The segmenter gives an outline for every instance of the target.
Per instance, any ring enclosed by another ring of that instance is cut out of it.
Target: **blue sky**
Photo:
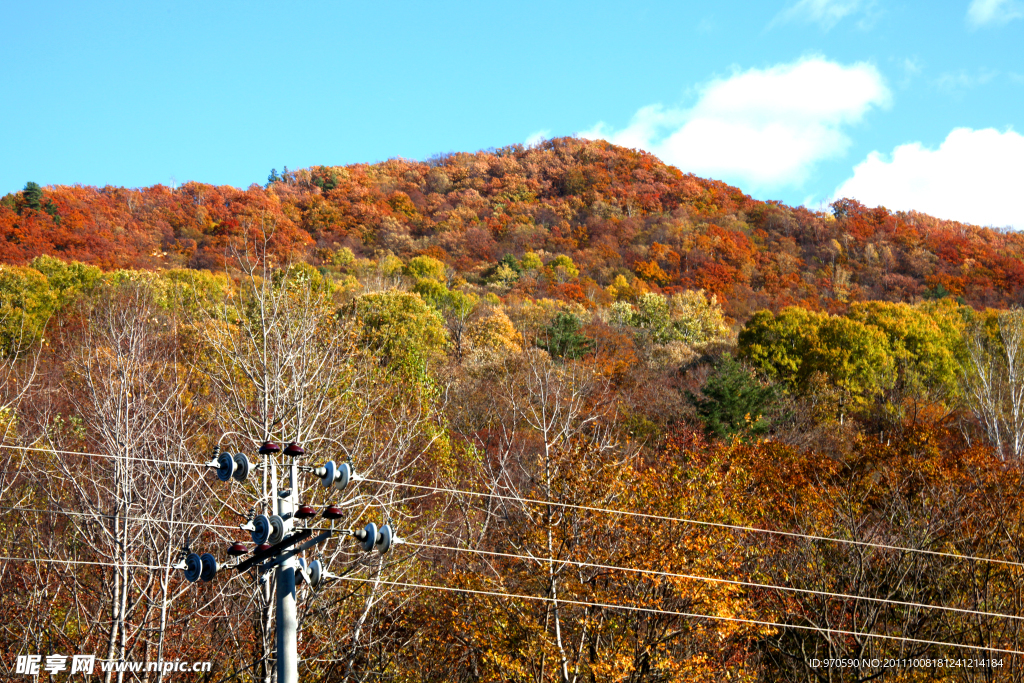
[[[519,2],[515,3],[180,2],[15,2],[5,7],[0,56],[4,77],[0,97],[0,194],[20,190],[25,183],[139,186],[192,180],[240,186],[265,182],[270,169],[371,162],[398,156],[420,160],[447,151],[470,151],[553,136],[581,134],[649,149],[681,169],[725,180],[760,198],[820,206],[839,194],[878,204],[989,225],[1024,227],[1024,0],[971,0],[885,3],[866,0],[796,0],[702,3]]]

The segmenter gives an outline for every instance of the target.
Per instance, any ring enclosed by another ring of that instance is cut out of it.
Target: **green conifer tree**
[[[27,182],[23,191],[25,206],[32,209],[38,210],[41,208],[43,195],[41,187],[37,183],[29,181]]]
[[[771,425],[770,415],[777,412],[776,404],[779,398],[779,388],[773,384],[766,385],[760,382],[747,367],[730,355],[723,355],[718,361],[716,370],[708,379],[699,396],[687,391],[687,396],[694,405],[707,433],[711,436],[724,439],[737,434],[759,435],[767,432]]]
[[[551,323],[535,341],[537,346],[545,350],[553,357],[571,359],[577,359],[587,354],[593,349],[594,343],[590,338],[579,332],[582,325],[578,317],[574,314],[563,312],[557,312]]]

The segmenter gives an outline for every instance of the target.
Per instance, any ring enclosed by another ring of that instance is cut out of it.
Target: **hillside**
[[[609,303],[607,289],[621,274],[633,288],[667,293],[701,288],[717,295],[728,316],[742,322],[759,309],[793,305],[839,313],[851,302],[865,300],[909,301],[952,295],[975,307],[1004,307],[1021,302],[1024,285],[1024,239],[1022,235],[940,220],[922,214],[870,209],[848,199],[835,204],[831,215],[751,198],[736,187],[682,173],[651,155],[597,141],[561,137],[531,148],[516,146],[473,153],[452,153],[421,162],[402,160],[274,173],[265,187],[254,184],[245,190],[190,182],[173,189],[160,185],[140,189],[55,186],[5,196],[0,202],[0,262],[23,265],[42,253],[112,269],[223,268],[232,251],[251,231],[272,231],[272,248],[280,262],[303,260],[326,269],[340,270],[353,257],[376,258],[390,252],[405,260],[418,254],[438,258],[472,283],[494,277],[497,262],[508,254],[519,260],[532,250],[546,263],[556,255],[567,255],[575,267],[557,277],[505,278],[507,292],[574,301],[587,305]]]
[[[733,187],[683,174],[645,153],[564,138],[535,147],[289,172],[246,190],[197,184],[139,189],[28,186],[2,200],[0,286],[0,573],[0,650],[12,653],[93,653],[110,661],[209,661],[209,681],[269,681],[276,656],[276,598],[261,581],[276,560],[249,553],[266,543],[276,555],[293,546],[256,534],[256,515],[279,515],[281,533],[317,534],[301,559],[321,561],[335,578],[297,587],[298,653],[305,681],[737,681],[823,680],[818,660],[981,662],[953,680],[1017,680],[1024,641],[1015,620],[1023,597],[1024,340],[1019,235],[838,202],[828,215],[752,199]],[[265,442],[302,444],[299,480],[275,494],[285,463]],[[405,543],[368,550],[351,537],[371,523],[392,529]],[[200,552],[220,565],[212,576],[180,571]],[[935,680],[935,668],[900,671],[900,681]],[[343,462],[358,474],[341,485],[327,474]],[[856,670],[882,680],[887,664]]]

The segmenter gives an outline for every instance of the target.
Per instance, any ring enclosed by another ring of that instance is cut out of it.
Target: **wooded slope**
[[[561,137],[530,148],[516,146],[474,153],[448,153],[423,162],[394,159],[382,163],[313,168],[272,175],[266,187],[254,184],[245,190],[190,182],[174,189],[159,185],[141,189],[54,186],[11,194],[0,200],[0,262],[23,265],[42,253],[110,268],[223,268],[233,248],[257,230],[272,231],[275,254],[281,262],[302,260],[328,269],[343,265],[350,257],[379,257],[389,251],[406,260],[413,255],[433,255],[471,282],[494,278],[498,260],[536,252],[546,264],[556,255],[568,255],[575,267],[550,278],[505,278],[509,290],[525,295],[597,304],[608,303],[605,288],[621,276],[636,289],[669,293],[699,287],[717,295],[729,316],[743,322],[756,310],[794,305],[837,312],[857,300],[909,301],[953,295],[976,307],[1019,304],[1024,286],[1024,241],[1020,234],[935,219],[926,215],[867,208],[852,200],[837,201],[830,214],[753,199],[737,188],[680,172],[649,154],[601,142]]]

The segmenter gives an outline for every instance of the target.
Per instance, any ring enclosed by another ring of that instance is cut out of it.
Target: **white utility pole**
[[[277,683],[298,683],[297,629],[296,588],[296,558],[292,555],[279,565],[276,570],[277,589],[276,616]],[[278,492],[278,513],[290,526],[293,522],[299,493],[296,460],[296,454],[292,453],[290,459],[290,487],[286,495],[282,492]],[[294,447],[286,448],[286,453]]]
[[[276,576],[275,633],[277,683],[298,683],[298,634],[296,593],[297,573],[301,572],[304,582],[316,589],[324,580],[340,578],[327,571],[318,559],[302,565],[295,555],[325,541],[336,534],[355,538],[366,552],[387,553],[393,543],[401,543],[386,520],[379,529],[373,522],[356,531],[334,527],[334,521],[344,515],[343,509],[331,503],[322,512],[323,519],[331,522],[331,527],[308,527],[295,530],[295,520],[313,517],[317,511],[309,505],[300,505],[299,470],[316,475],[328,490],[342,492],[352,482],[361,480],[349,464],[328,461],[321,467],[300,466],[296,460],[305,455],[304,449],[293,441],[282,451],[289,459],[288,489],[279,486],[276,455],[282,452],[280,445],[267,441],[260,448],[265,486],[269,477],[270,493],[269,514],[261,514],[241,525],[241,529],[249,531],[256,546],[251,557],[230,565],[220,564],[210,552],[200,555],[185,548],[180,562],[175,568],[184,570],[187,581],[211,581],[221,569],[232,569],[243,572],[256,567],[261,578],[273,567]],[[246,481],[250,470],[250,462],[246,454],[222,452],[218,445],[214,450],[214,459],[205,466],[216,470],[220,481]],[[229,547],[228,554],[237,557],[250,552],[243,544],[236,542]]]

